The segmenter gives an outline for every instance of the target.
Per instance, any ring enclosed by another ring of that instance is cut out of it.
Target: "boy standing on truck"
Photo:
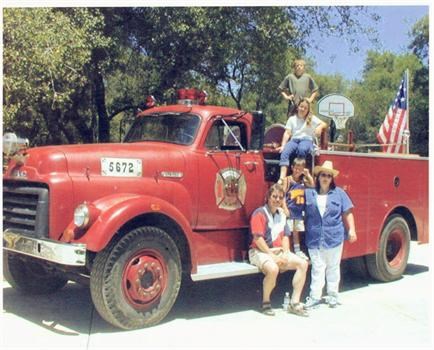
[[[265,205],[255,210],[251,218],[250,224],[252,240],[249,251],[249,257],[250,263],[258,267],[265,275],[263,282],[263,297],[261,310],[264,315],[275,316],[270,300],[271,293],[275,287],[278,274],[289,270],[296,270],[292,280],[293,292],[287,311],[300,316],[307,316],[304,306],[300,301],[300,298],[305,282],[308,265],[306,260],[302,259],[291,252],[289,248],[289,238],[290,232],[286,220],[285,210],[284,191],[280,185],[274,184],[267,193],[267,201]]]
[[[305,232],[304,222],[305,200],[305,187],[315,187],[314,181],[307,168],[305,168],[306,164],[306,160],[302,158],[295,158],[291,166],[292,174],[284,179],[283,186],[286,192],[286,202],[289,212],[287,212],[289,227],[292,233],[293,241],[294,253],[298,256],[306,260],[310,260],[300,248],[300,232]]]
[[[301,59],[298,59],[293,61],[293,72],[286,76],[279,86],[281,93],[285,100],[288,100],[288,116],[292,116],[295,111],[296,107],[303,98],[306,98],[311,104],[318,93],[318,86],[311,76],[305,72],[305,61]]]

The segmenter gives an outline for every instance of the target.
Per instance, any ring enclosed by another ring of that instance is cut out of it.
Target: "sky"
[[[357,54],[349,53],[349,46],[345,41],[330,37],[321,38],[318,32],[312,38],[321,42],[322,52],[314,49],[308,49],[307,56],[314,59],[316,63],[315,72],[321,74],[330,74],[339,73],[346,79],[351,80],[355,79],[360,80],[368,49],[374,49],[373,45],[365,38],[360,40],[361,46],[361,50]],[[379,49],[382,51],[390,51],[396,54],[401,54],[408,51],[407,48],[411,40],[409,34],[414,24],[430,11],[428,6],[369,6],[369,8],[380,15],[381,19],[374,27],[378,30],[381,47]]]

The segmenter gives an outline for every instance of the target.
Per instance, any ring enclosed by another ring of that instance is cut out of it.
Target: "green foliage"
[[[410,147],[412,152],[423,155],[428,156],[429,130],[429,81],[428,56],[429,48],[429,37],[428,16],[425,16],[414,25],[412,32],[413,40],[409,47],[418,58],[422,66],[418,69],[414,71],[412,76],[413,80],[412,88],[413,96],[411,100],[410,115],[411,116],[410,123],[411,136]]]
[[[62,114],[73,104],[72,97],[77,91],[84,88],[89,83],[84,68],[91,58],[91,50],[96,46],[104,46],[108,42],[99,33],[103,19],[94,11],[83,9],[70,9],[69,14],[47,8],[8,8],[3,11],[4,23],[4,128],[14,130],[19,129],[22,135],[41,142],[41,134],[48,135],[47,139],[56,142],[63,142],[55,122],[59,119],[63,119]],[[55,129],[57,135],[50,135]],[[61,130],[67,126],[63,124]]]
[[[412,35],[413,39],[409,47],[418,58],[422,61],[428,60],[429,48],[429,19],[427,14],[420,20],[416,23],[412,29]]]
[[[413,140],[413,128],[416,126],[413,118],[419,118],[418,114],[414,111],[412,106],[417,106],[424,103],[423,98],[414,93],[417,88],[414,83],[414,72],[418,72],[422,67],[421,63],[416,56],[409,54],[398,56],[389,52],[381,53],[373,52],[369,52],[365,65],[363,77],[362,81],[355,84],[350,91],[348,96],[353,102],[355,106],[356,115],[353,121],[352,127],[357,138],[357,143],[377,143],[376,136],[390,105],[395,97],[400,82],[406,69],[409,69],[410,73],[409,89],[410,91],[410,130],[412,133],[412,139],[415,144],[421,140]],[[423,147],[427,149],[427,143]],[[416,150],[412,146],[411,151]],[[427,124],[424,123],[427,129]],[[419,152],[425,154],[425,152]]]
[[[307,47],[318,47],[321,43],[310,40],[314,28],[327,36],[335,36],[350,42],[353,51],[358,52],[358,38],[366,36],[375,43],[375,30],[364,26],[363,18],[379,19],[364,7],[301,7],[206,7],[86,8],[25,8],[4,9],[4,129],[16,131],[36,143],[94,142],[98,133],[100,140],[118,140],[127,120],[133,117],[148,95],[152,94],[162,103],[173,100],[177,89],[183,87],[197,87],[208,91],[210,104],[230,106],[248,110],[263,110],[267,118],[267,124],[286,122],[287,103],[283,100],[277,87],[286,74],[290,73],[293,59],[302,57]],[[410,68],[411,74],[410,91],[412,150],[427,155],[428,126],[428,16],[416,24],[412,31],[413,41],[409,49],[415,54],[397,55],[386,53],[369,52],[362,81],[350,83],[341,76],[316,75],[313,69],[315,61],[307,59],[307,71],[313,76],[320,88],[318,99],[330,93],[341,93],[353,100],[356,110],[356,116],[351,127],[355,130],[357,141],[365,143],[376,142],[375,136],[398,86],[404,70]]]

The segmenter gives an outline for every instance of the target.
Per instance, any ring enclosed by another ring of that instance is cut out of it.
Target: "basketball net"
[[[350,117],[346,116],[333,115],[332,118],[335,123],[336,129],[340,130],[345,128],[346,123],[349,118]]]

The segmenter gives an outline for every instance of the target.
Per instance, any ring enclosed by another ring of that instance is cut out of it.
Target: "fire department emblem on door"
[[[245,203],[246,189],[246,183],[244,175],[237,169],[231,168],[225,168],[220,171],[216,174],[215,189],[216,204],[220,209],[229,210],[235,210],[242,207]]]

